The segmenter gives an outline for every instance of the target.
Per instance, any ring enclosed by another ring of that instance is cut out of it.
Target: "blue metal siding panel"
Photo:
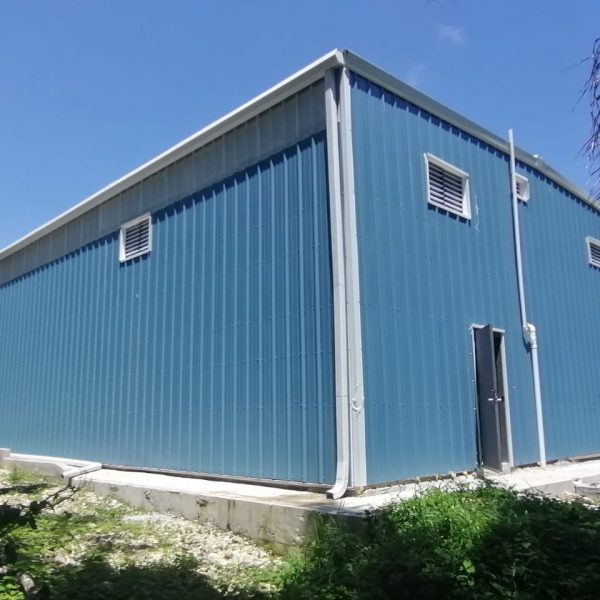
[[[520,205],[524,266],[528,307],[528,319],[536,325],[538,331],[541,381],[548,457],[554,459],[600,452],[600,370],[598,364],[598,341],[600,337],[600,271],[589,265],[585,237],[590,236],[600,238],[600,215],[542,176],[530,169],[523,168],[519,171],[529,178],[531,197],[529,203]]]
[[[323,81],[318,81],[277,105],[130,188],[85,214],[41,239],[38,243],[28,246],[0,262],[0,280],[1,284],[75,250],[118,229],[120,225],[146,212],[154,212],[226,178],[323,130],[325,126],[324,94]]]
[[[518,464],[535,460],[535,421],[530,369],[520,330],[513,245],[508,162],[500,153],[356,75],[352,83],[352,108],[365,380],[368,478],[370,483],[469,469],[476,467],[475,404],[474,374],[470,325],[490,323],[506,330],[507,364],[515,457]],[[427,205],[423,154],[427,151],[470,173],[472,218],[469,222]]]
[[[320,483],[334,480],[335,452],[331,286],[324,137],[321,133],[153,215],[154,246],[151,254],[123,265],[118,262],[118,235],[113,233],[0,288],[0,438],[2,445],[26,452],[82,457],[114,463]],[[166,190],[178,189],[168,177]]]

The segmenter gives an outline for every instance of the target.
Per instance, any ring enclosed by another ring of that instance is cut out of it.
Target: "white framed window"
[[[600,240],[587,236],[586,240],[588,253],[588,260],[590,265],[600,269]]]
[[[517,173],[515,174],[517,193],[517,199],[525,203],[529,201],[530,195],[530,190],[529,183],[528,179],[524,176]]]
[[[148,253],[152,250],[152,227],[151,214],[147,213],[121,226],[119,240],[119,262],[125,262]]]
[[[469,174],[462,170],[427,152],[424,156],[425,160],[427,191],[427,202],[466,219],[471,219],[471,212],[469,186]]]

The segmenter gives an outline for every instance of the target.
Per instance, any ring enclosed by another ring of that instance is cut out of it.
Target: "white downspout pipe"
[[[102,463],[90,463],[81,467],[68,470],[66,470],[62,473],[61,478],[68,481],[69,485],[71,484],[71,480],[76,477],[86,474],[92,473],[102,469]]]
[[[533,377],[533,386],[535,403],[539,456],[540,467],[546,467],[546,454],[540,379],[537,337],[535,326],[527,321],[524,287],[524,279],[523,275],[519,219],[516,174],[516,166],[513,130],[509,129],[510,166],[513,224],[516,258],[517,275],[522,331],[526,342],[530,345]]]
[[[341,72],[339,105],[340,109],[340,149],[342,172],[342,199],[343,205],[346,281],[346,305],[348,360],[348,382],[350,413],[350,485],[358,489],[363,488],[367,482],[365,415],[365,402],[361,313],[357,214],[354,167],[350,71],[344,66]]]
[[[335,485],[327,492],[327,498],[338,499],[345,495],[348,486],[350,465],[350,446],[348,376],[348,353],[345,266],[341,179],[339,129],[339,111],[337,93],[336,74],[332,69],[325,73],[325,90],[329,196],[329,203],[333,288],[333,306],[335,369],[336,443],[337,464]]]

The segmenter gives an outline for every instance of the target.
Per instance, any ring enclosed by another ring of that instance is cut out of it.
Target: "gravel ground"
[[[189,521],[182,518],[139,510],[113,498],[101,497],[84,488],[75,492],[54,509],[55,514],[76,516],[78,525],[73,539],[55,548],[50,548],[47,560],[62,566],[77,566],[92,549],[99,549],[106,554],[111,565],[117,568],[127,564],[134,564],[140,566],[167,561],[182,555],[193,556],[198,562],[198,572],[227,588],[243,587],[255,579],[257,570],[275,569],[282,565],[282,560],[266,549],[243,537],[207,524]],[[2,493],[2,488],[16,483],[7,470],[0,470],[0,503],[28,505],[32,500],[43,498],[61,489],[55,481],[46,482],[48,486],[28,493]],[[17,485],[29,485],[28,480]]]

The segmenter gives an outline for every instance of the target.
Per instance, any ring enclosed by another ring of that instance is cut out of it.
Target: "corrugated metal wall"
[[[155,211],[167,206],[289,147],[298,141],[325,129],[324,92],[323,82],[319,81],[178,161],[62,227],[0,262],[0,284],[4,283],[115,231],[124,223],[147,211]]]
[[[600,336],[600,270],[589,265],[585,237],[590,236],[600,239],[600,215],[587,205],[580,202],[545,178],[530,169],[522,168],[520,172],[529,178],[531,193],[530,201],[520,207],[524,266],[529,319],[538,329],[539,351],[547,450],[549,458],[559,458],[600,452],[600,364],[598,351]]]
[[[506,330],[507,365],[515,456],[518,464],[536,460],[535,419],[529,359],[521,336],[514,260],[508,160],[504,155],[356,75],[352,83],[352,104],[365,376],[368,478],[371,483],[473,468],[476,464],[475,407],[474,373],[470,325],[490,323]],[[428,206],[426,196],[423,153],[429,152],[470,173],[472,218],[469,222]]]
[[[154,213],[154,249],[150,255],[122,265],[118,261],[118,236],[114,232],[0,287],[0,402],[0,442],[17,451],[94,459],[105,462],[309,482],[330,482],[334,479],[335,453],[331,285],[324,134],[319,133],[217,184]],[[154,206],[148,198],[184,196],[194,180],[193,156],[133,190],[118,213],[123,221]]]

